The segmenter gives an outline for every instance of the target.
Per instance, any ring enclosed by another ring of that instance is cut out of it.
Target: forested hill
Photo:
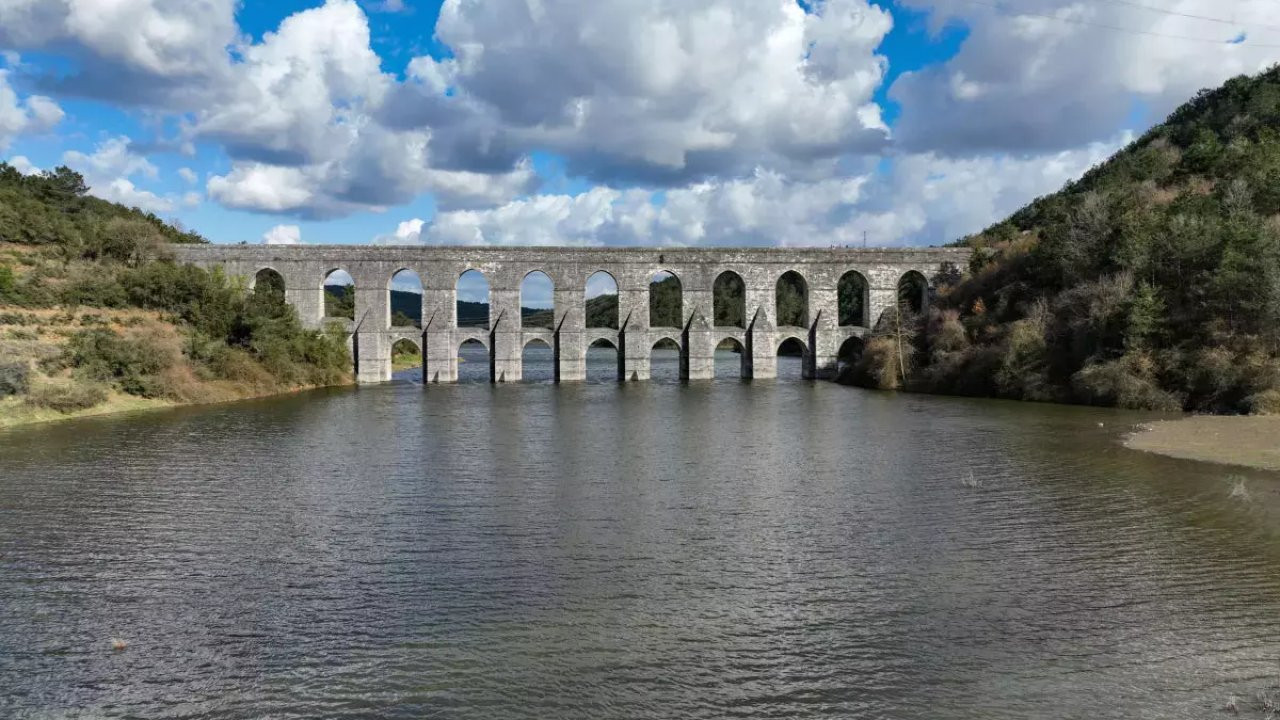
[[[1040,198],[1005,221],[960,242],[975,248],[970,277],[942,291],[925,318],[916,318],[914,352],[900,364],[883,330],[870,344],[856,373],[864,383],[890,387],[900,382],[903,364],[908,387],[927,391],[1094,404],[1220,412],[1280,412],[1280,68],[1252,77],[1237,77],[1216,90],[1204,91],[1124,150],[1057,193]]]
[[[161,242],[182,243],[207,243],[200,235],[170,225],[152,214],[90,196],[82,176],[64,167],[48,173],[26,176],[7,164],[0,162],[0,242],[72,248],[89,257],[103,256],[115,251],[110,245],[129,242],[119,236],[125,228],[142,243],[153,238]]]
[[[263,281],[250,293],[220,274],[177,264],[168,259],[167,243],[205,242],[200,236],[167,223],[153,215],[88,196],[83,177],[66,168],[27,176],[0,162],[0,426],[68,414],[164,404],[214,401],[350,381],[351,359],[343,336],[304,329],[280,288]]]

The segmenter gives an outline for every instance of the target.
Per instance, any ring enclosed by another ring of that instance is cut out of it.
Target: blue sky
[[[0,155],[27,172],[68,164],[85,174],[97,195],[145,207],[219,242],[410,243],[825,245],[859,242],[865,232],[878,245],[938,244],[977,230],[1081,173],[1201,88],[1275,62],[1280,41],[1265,0],[1238,0],[1228,17],[1211,0],[1171,0],[1167,7],[1063,0],[1029,0],[1016,8],[957,0],[710,0],[695,4],[668,0],[448,1],[404,0],[210,1],[197,7],[132,0],[43,0],[36,11],[0,5]]]

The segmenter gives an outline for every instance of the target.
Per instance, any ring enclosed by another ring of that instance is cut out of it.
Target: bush
[[[1115,361],[1091,364],[1074,374],[1071,382],[1077,401],[1087,404],[1135,409],[1174,411],[1182,409],[1182,401],[1171,393],[1161,389],[1144,369],[1146,359],[1140,356],[1128,355]]]
[[[0,363],[0,398],[9,396],[26,394],[30,388],[30,368],[26,363],[20,362]]]
[[[59,382],[35,386],[26,397],[24,401],[30,406],[52,410],[65,414],[92,408],[106,401],[108,395],[106,390],[99,385],[74,382]]]
[[[0,265],[0,304],[11,304],[16,302],[17,284],[16,278],[11,268],[6,265]]]
[[[900,361],[896,339],[886,336],[875,336],[868,341],[860,358],[848,371],[846,381],[857,386],[885,390],[896,390],[902,388],[902,377],[900,371]]]
[[[1261,415],[1280,415],[1280,389],[1272,389],[1257,393],[1246,398],[1245,404],[1247,409],[1250,414]]]
[[[124,337],[109,329],[100,328],[78,332],[70,339],[64,351],[64,362],[75,370],[77,376],[97,382],[114,383],[125,393],[150,398],[161,397],[164,389],[159,376],[177,361],[171,351],[142,336]]]
[[[62,287],[59,296],[60,302],[67,306],[79,306],[105,308],[122,308],[127,306],[129,299],[115,274],[97,267],[87,267],[73,273]]]

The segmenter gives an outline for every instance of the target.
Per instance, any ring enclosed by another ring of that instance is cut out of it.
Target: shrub
[[[127,306],[129,298],[114,273],[95,267],[90,267],[74,272],[61,289],[59,300],[63,305],[108,308],[121,308]]]
[[[65,350],[65,363],[74,369],[78,376],[92,381],[115,384],[125,393],[151,398],[163,396],[163,388],[158,376],[176,362],[172,352],[143,336],[124,337],[109,329],[98,328],[79,332],[72,336]]]
[[[108,392],[100,385],[76,382],[57,382],[34,386],[24,401],[30,406],[52,410],[65,414],[92,408],[106,401]]]
[[[10,362],[0,364],[0,397],[26,394],[30,388],[30,368],[25,362]]]
[[[882,335],[871,338],[866,344],[862,355],[849,372],[849,381],[853,384],[874,389],[893,390],[902,388],[902,380],[897,342],[894,338]]]
[[[1280,415],[1280,389],[1271,389],[1257,393],[1246,398],[1245,402],[1246,408],[1250,414],[1261,415]]]
[[[152,223],[140,218],[113,217],[102,224],[94,235],[92,241],[86,244],[84,253],[86,258],[113,260],[134,267],[161,258],[165,238],[158,227]]]
[[[17,290],[17,282],[12,269],[7,265],[0,265],[0,303],[14,303]]]
[[[1145,358],[1131,354],[1113,361],[1090,364],[1072,376],[1071,383],[1077,400],[1086,404],[1153,410],[1175,411],[1182,409],[1182,402],[1173,394],[1162,389],[1144,370]]]

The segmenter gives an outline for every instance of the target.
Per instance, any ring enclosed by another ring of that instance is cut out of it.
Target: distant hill
[[[1217,89],[1202,92],[1138,140],[1057,193],[1042,197],[1002,222],[960,242],[975,249],[969,278],[956,282],[944,278],[935,306],[923,317],[904,318],[907,352],[899,353],[894,312],[890,312],[847,379],[884,388],[904,385],[916,390],[1035,400],[1216,412],[1280,412],[1280,70],[1274,68],[1255,77],[1236,77]]]

